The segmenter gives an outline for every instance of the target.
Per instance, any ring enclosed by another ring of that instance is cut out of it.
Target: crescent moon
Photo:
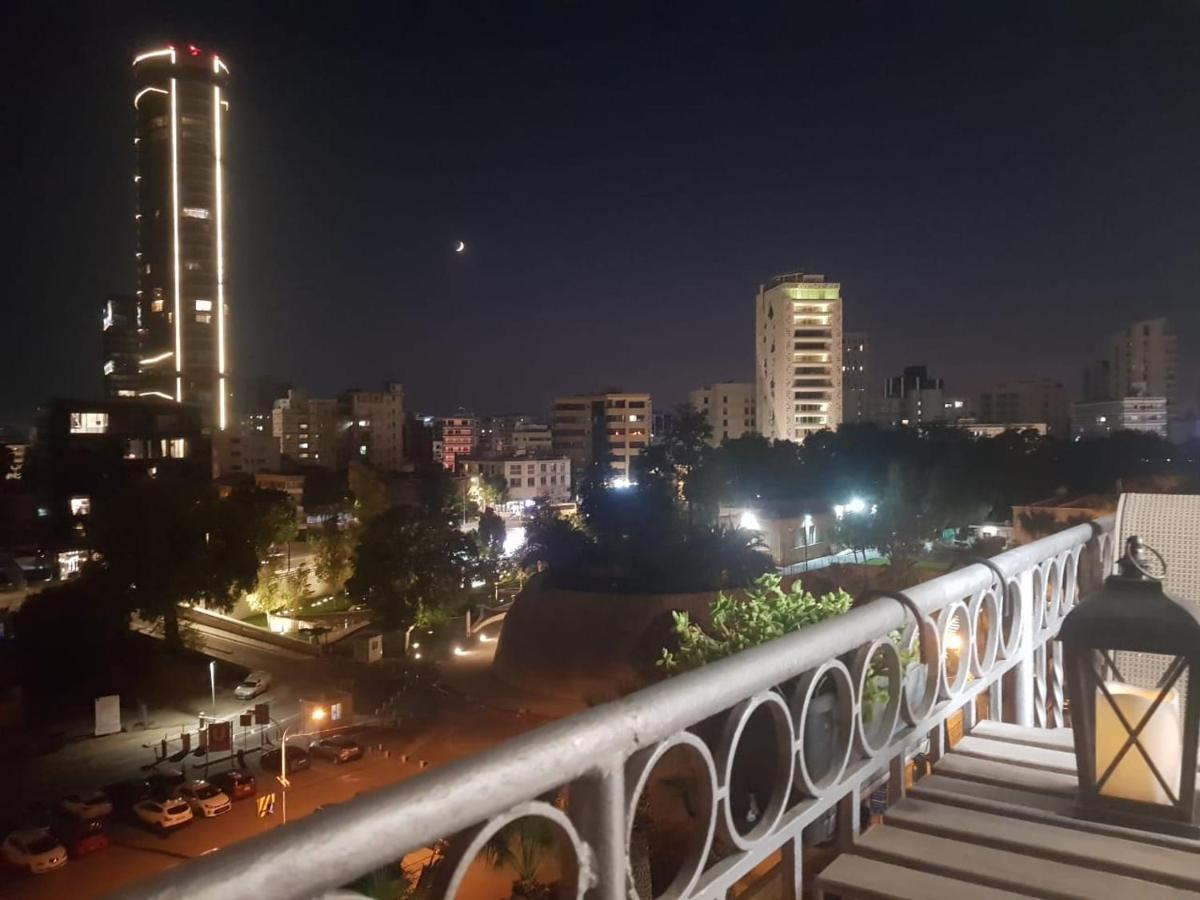
[[[455,247],[455,252],[460,253],[465,250],[465,242],[460,240]]]

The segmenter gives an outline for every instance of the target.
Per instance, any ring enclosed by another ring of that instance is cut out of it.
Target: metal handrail
[[[520,735],[478,754],[445,764],[420,776],[359,797],[327,811],[236,844],[131,888],[122,895],[131,898],[178,898],[228,900],[232,896],[285,898],[317,896],[445,836],[452,835],[570,782],[599,779],[610,780],[623,796],[622,771],[628,757],[708,718],[904,626],[910,611],[898,603],[869,603],[847,613]],[[1051,558],[1077,549],[1113,529],[1111,515],[998,554],[991,563],[1012,579]],[[995,579],[990,566],[974,563],[905,590],[914,610],[928,617],[970,595],[987,591]],[[600,846],[597,867],[613,866],[613,846]],[[609,874],[624,881],[624,846],[621,842],[621,875]],[[621,896],[609,889],[602,896]]]

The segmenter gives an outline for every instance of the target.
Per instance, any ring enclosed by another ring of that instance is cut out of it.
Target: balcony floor
[[[968,897],[981,899],[1021,897],[1064,898],[1200,898],[1200,841],[1081,820],[1073,814],[1076,779],[1071,730],[1025,728],[984,720],[885,814],[883,823],[865,831],[851,851],[840,856],[817,878],[817,897],[884,898]]]

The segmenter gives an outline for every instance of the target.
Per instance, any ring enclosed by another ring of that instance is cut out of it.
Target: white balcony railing
[[[990,716],[1026,725],[1061,725],[1063,718],[1061,658],[1056,638],[1062,619],[1083,592],[1096,587],[1112,560],[1112,517],[1104,517],[946,574],[893,597],[878,597],[849,613],[546,726],[477,754],[222,850],[135,886],[126,897],[228,900],[232,897],[298,898],[331,894],[359,876],[448,837],[441,892],[452,897],[485,841],[507,823],[530,814],[548,819],[574,854],[575,894],[608,900],[636,896],[628,846],[640,795],[656,763],[674,747],[702,774],[696,835],[673,881],[659,896],[717,899],[781,850],[783,896],[800,896],[803,830],[836,814],[837,840],[847,845],[858,831],[862,793],[887,775],[890,800],[902,795],[906,761],[925,741],[935,762],[944,749],[946,718],[962,710],[966,729],[973,725],[978,695],[988,693]],[[814,761],[813,702],[833,697],[833,728],[819,746],[820,767]],[[899,629],[901,649],[924,643],[921,663],[903,666],[895,638]]]

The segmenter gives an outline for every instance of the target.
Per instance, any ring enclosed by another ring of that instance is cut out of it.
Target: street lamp
[[[210,660],[209,666],[210,684],[213,711],[214,717],[216,714],[215,685],[215,660]]]
[[[1081,813],[1096,820],[1195,837],[1200,835],[1196,804],[1197,759],[1200,729],[1200,610],[1165,593],[1162,584],[1166,566],[1160,554],[1130,536],[1117,573],[1108,577],[1098,595],[1082,602],[1066,616],[1059,634],[1064,649],[1078,776],[1077,804]],[[1156,654],[1166,666],[1154,688],[1128,683],[1115,662],[1117,651],[1126,651],[1151,662]],[[1151,558],[1156,557],[1163,574],[1154,576],[1148,570]],[[1176,684],[1189,684],[1181,699]]]

